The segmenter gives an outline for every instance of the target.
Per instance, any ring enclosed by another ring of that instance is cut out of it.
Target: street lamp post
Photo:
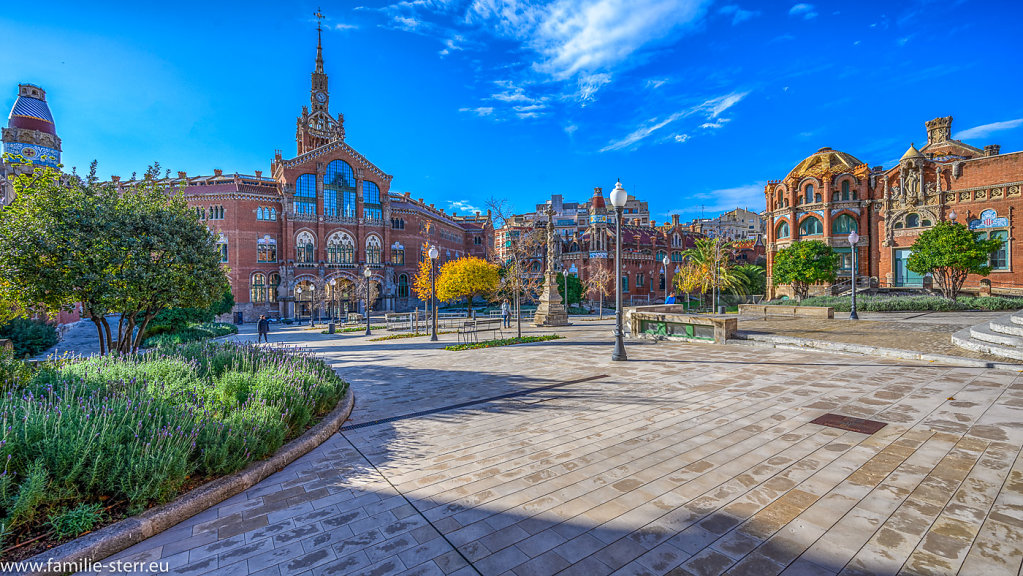
[[[295,298],[295,312],[296,320],[300,319],[299,306],[299,299],[301,294],[303,290],[302,290],[301,286],[296,286],[294,290]]]
[[[578,274],[578,269],[575,263],[574,262],[568,272],[574,276]],[[566,299],[568,298],[567,281],[567,276],[566,278],[566,289],[565,291],[566,295]],[[566,311],[567,313],[568,306],[570,302],[566,305]]]
[[[336,316],[336,279],[332,278],[329,282],[330,292],[330,297],[329,302],[330,308],[328,316],[333,323]]]
[[[673,287],[673,277],[669,282],[668,275],[668,271],[670,263],[670,257],[666,254],[662,261],[662,272],[664,279],[665,300],[667,300],[667,295],[671,292],[670,288]]]
[[[439,251],[436,246],[431,246],[428,252],[428,256],[431,261],[430,271],[431,283],[431,306],[432,314],[431,341],[437,341],[437,308],[435,273],[435,267],[436,261],[439,256]]]
[[[857,249],[856,245],[860,238],[855,229],[848,235],[848,240],[850,244],[851,252],[851,305],[850,320],[858,320],[856,305],[856,289],[857,265],[856,261]]]
[[[627,357],[623,340],[622,307],[621,264],[621,248],[623,209],[627,200],[627,193],[619,181],[610,195],[611,203],[615,209],[616,219],[615,244],[616,306],[615,345],[611,361],[626,361]]]
[[[365,335],[367,336],[371,335],[370,326],[370,278],[372,275],[372,271],[367,264],[363,273],[366,280],[366,287],[365,285],[366,293],[365,307],[366,317],[366,331]]]

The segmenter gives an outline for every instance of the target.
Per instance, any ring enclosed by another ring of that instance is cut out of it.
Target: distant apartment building
[[[731,241],[758,240],[762,241],[766,233],[766,220],[758,213],[741,208],[737,208],[710,219],[696,219],[686,226],[692,232],[702,234],[712,238],[720,238]]]

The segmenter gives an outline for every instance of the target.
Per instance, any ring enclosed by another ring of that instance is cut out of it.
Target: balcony
[[[354,217],[334,215],[328,215],[324,216],[324,222],[347,224],[358,224],[358,219]]]
[[[294,264],[296,268],[300,268],[311,269],[318,267],[318,263],[306,262],[297,262]]]

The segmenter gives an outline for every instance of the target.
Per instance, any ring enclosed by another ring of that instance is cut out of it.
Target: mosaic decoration
[[[57,168],[60,162],[60,151],[52,148],[38,145],[13,142],[5,143],[4,152],[11,155],[11,161],[14,163],[26,163],[30,162],[34,165],[39,165]]]
[[[833,216],[838,213],[844,211],[848,211],[856,213],[859,216],[860,212],[859,208],[838,208],[836,209],[832,209],[831,211],[831,215]]]
[[[988,209],[981,212],[980,217],[969,222],[969,230],[975,230],[997,228],[1003,228],[1008,227],[1008,219],[1005,217],[997,217],[995,210]]]
[[[608,258],[608,252],[590,252],[590,256],[588,256],[592,259],[598,258],[599,259],[604,259]]]
[[[608,223],[608,216],[604,215],[591,215],[589,220],[591,224],[596,223]]]
[[[33,118],[46,121],[53,124],[54,122],[47,104],[43,101],[35,98],[20,96],[16,101],[14,106],[10,114],[12,116],[21,116]]]

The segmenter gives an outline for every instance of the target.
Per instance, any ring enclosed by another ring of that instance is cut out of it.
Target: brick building
[[[909,271],[906,265],[912,245],[920,233],[940,221],[954,219],[986,237],[1002,240],[1003,247],[992,259],[993,272],[985,279],[970,275],[963,289],[968,292],[986,292],[988,281],[993,294],[1023,294],[1023,251],[1014,250],[1014,232],[1020,225],[1021,187],[1023,183],[1023,151],[1000,155],[1000,147],[992,144],[981,149],[951,138],[952,116],[926,121],[927,144],[918,149],[912,144],[896,166],[886,170],[881,167],[871,168],[852,155],[825,147],[799,163],[785,178],[767,183],[765,193],[769,220],[767,246],[769,280],[774,253],[800,239],[819,239],[831,245],[841,255],[840,277],[851,275],[851,252],[847,237],[856,229],[861,237],[856,247],[858,273],[880,287],[921,288],[929,280]],[[777,295],[791,294],[787,287],[779,287]]]
[[[289,158],[277,150],[268,176],[257,170],[253,175],[227,174],[217,169],[213,176],[190,176],[183,172],[163,182],[178,189],[219,239],[222,259],[228,269],[235,302],[234,317],[250,321],[262,314],[284,318],[304,318],[364,309],[358,290],[364,283],[363,270],[371,269],[375,310],[404,310],[423,305],[410,290],[426,245],[436,245],[440,251],[439,263],[468,254],[487,258],[493,245],[493,228],[489,214],[457,215],[405,195],[390,193],[392,177],[347,143],[343,114],[330,115],[330,94],[322,54],[322,42],[319,38],[310,92],[310,106],[303,106],[296,128],[296,156]],[[119,186],[131,185],[114,177]]]

